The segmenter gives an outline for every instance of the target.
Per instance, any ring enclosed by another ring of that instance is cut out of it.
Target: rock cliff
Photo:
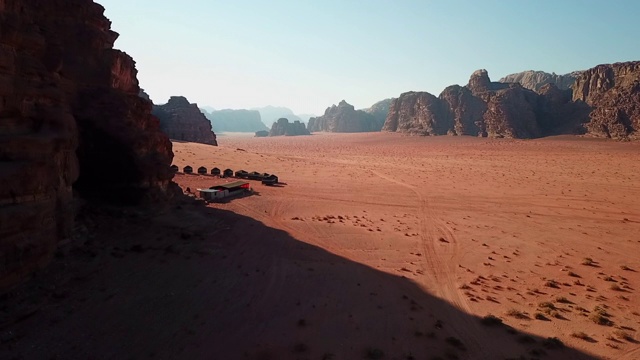
[[[600,65],[584,72],[577,78],[573,91],[573,101],[586,104],[590,108],[589,121],[586,127],[590,133],[595,135],[615,138],[638,137],[640,129],[640,61]]]
[[[310,135],[310,132],[306,128],[304,124],[297,120],[292,123],[289,123],[289,120],[285,118],[280,118],[273,124],[268,136],[289,136],[306,135]]]
[[[539,92],[544,85],[549,84],[555,84],[560,90],[571,89],[576,79],[581,73],[581,71],[577,71],[562,75],[558,75],[554,73],[548,73],[541,71],[536,71],[530,70],[508,75],[500,79],[499,82],[504,83],[518,83],[528,89]]]
[[[153,109],[153,114],[159,118],[161,130],[171,139],[208,144],[217,146],[216,136],[212,129],[211,123],[200,110],[196,104],[191,104],[185,97],[179,96],[172,96],[166,104],[162,105],[155,105]]]
[[[468,83],[464,88],[456,85],[447,88],[437,97],[425,92],[411,92],[403,94],[392,102],[383,130],[388,131],[395,131],[421,135],[473,135],[497,137],[539,137],[541,133],[537,123],[535,111],[537,107],[538,95],[532,91],[524,88],[518,84],[508,84],[491,82],[486,70],[478,70],[472,74]]]
[[[374,125],[375,131],[380,131],[383,126],[389,111],[390,104],[394,99],[390,97],[389,99],[385,99],[375,103],[371,107],[366,109],[361,110],[373,116],[374,120]]]
[[[59,241],[70,236],[74,221],[73,202],[74,190],[87,199],[101,198],[130,201],[171,196],[173,189],[169,165],[173,156],[169,139],[159,131],[159,123],[151,114],[151,104],[138,96],[139,89],[134,61],[128,55],[112,48],[118,34],[110,30],[110,22],[103,16],[104,8],[90,0],[1,0],[0,5],[0,288],[14,283],[49,261]]]
[[[360,132],[379,131],[384,123],[377,123],[376,119],[373,115],[361,110],[356,110],[353,106],[342,100],[337,106],[333,105],[327,108],[323,116],[310,118],[308,124],[308,131],[313,132],[323,131],[330,132],[345,132],[345,133]]]
[[[248,110],[242,109],[236,110],[227,109],[210,112],[207,112],[203,110],[203,112],[210,121],[213,127],[218,133],[223,132],[253,132],[265,130],[268,130],[267,126],[263,123],[259,112],[255,110]]]

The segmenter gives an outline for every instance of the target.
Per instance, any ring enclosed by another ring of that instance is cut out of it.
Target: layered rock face
[[[202,111],[210,121],[213,127],[218,133],[223,132],[252,132],[268,130],[267,126],[263,123],[259,112],[255,110],[248,110],[242,109],[236,110],[227,109],[210,112]]]
[[[541,131],[536,120],[537,94],[517,84],[507,84],[491,82],[485,70],[477,70],[471,77],[466,87],[452,86],[446,88],[438,98],[426,92],[411,92],[403,94],[391,103],[390,110],[383,128],[384,131],[394,131],[420,135],[473,135],[497,137],[540,137]]]
[[[112,48],[118,34],[110,30],[110,22],[103,16],[104,8],[90,0],[1,0],[0,5],[0,288],[14,283],[49,261],[59,241],[69,236],[73,225],[73,188],[87,198],[101,197],[136,201],[144,198],[167,197],[172,193],[170,164],[173,156],[169,139],[159,131],[159,122],[151,114],[151,104],[138,96],[139,89],[134,62],[129,56]]]
[[[640,129],[640,61],[601,65],[584,72],[577,79],[573,91],[573,101],[582,102],[590,108],[589,120],[587,127],[588,131],[595,135],[616,138],[623,138],[627,137],[638,138]]]
[[[571,89],[577,77],[579,77],[582,72],[580,71],[572,72],[568,74],[560,75],[547,73],[542,71],[536,71],[531,70],[508,75],[500,79],[499,82],[504,83],[518,83],[528,89],[538,92],[540,91],[542,87],[548,84],[555,84],[560,89]]]
[[[161,130],[170,138],[177,140],[207,144],[217,146],[216,136],[212,129],[211,123],[200,110],[196,104],[191,104],[185,97],[179,96],[172,96],[166,104],[162,105],[155,105],[153,109],[153,114],[159,118]]]
[[[380,131],[383,123],[378,123],[373,115],[361,110],[356,110],[353,106],[342,100],[338,105],[334,105],[326,109],[324,115],[319,117],[310,118],[308,124],[308,131],[313,132],[323,131],[330,132],[342,132],[346,133],[359,132]]]
[[[306,135],[310,135],[310,132],[306,128],[304,124],[297,120],[292,123],[290,123],[288,119],[284,118],[280,118],[273,124],[268,136],[291,136]]]

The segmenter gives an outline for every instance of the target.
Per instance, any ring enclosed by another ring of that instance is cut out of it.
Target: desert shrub
[[[587,334],[583,332],[574,332],[570,335],[573,337],[581,339],[586,341],[590,341],[591,339],[591,337]]]
[[[488,326],[498,326],[503,324],[503,320],[498,317],[490,314],[482,318],[481,321],[482,324]]]
[[[617,338],[626,340],[627,341],[631,342],[635,342],[635,340],[631,334],[625,331],[621,330],[615,330],[613,333]]]
[[[544,309],[549,309],[554,310],[556,309],[555,305],[551,302],[542,302],[538,304],[538,307]]]
[[[557,281],[553,280],[547,280],[544,285],[547,287],[554,288],[559,288],[559,283]]]
[[[626,265],[622,265],[620,266],[621,270],[630,271],[632,271],[632,269]]]
[[[612,284],[610,287],[611,290],[618,291],[623,291],[623,289],[619,286],[616,284]]]
[[[543,314],[539,312],[537,312],[536,314],[535,312],[534,318],[538,320],[548,321],[549,319]]]
[[[465,346],[460,339],[453,337],[447,337],[445,340],[445,342],[454,347],[461,350],[465,350]]]
[[[569,304],[573,303],[568,299],[565,297],[560,296],[562,297],[556,297],[556,302],[568,304]]]
[[[594,262],[592,258],[588,257],[586,258],[584,258],[581,264],[584,265],[590,266],[594,265]]]
[[[570,271],[569,270],[568,275],[572,277],[580,278],[581,276],[576,273],[572,271]]]
[[[559,349],[564,347],[564,345],[560,339],[556,337],[550,337],[543,341],[543,346],[548,349]]]
[[[599,325],[606,326],[612,326],[613,322],[605,316],[602,315],[597,313],[593,313],[589,318],[591,320],[595,323]]]
[[[519,342],[525,344],[531,344],[536,342],[535,338],[529,335],[522,335],[517,338],[518,343]]]
[[[513,317],[520,319],[528,319],[528,316],[523,312],[513,308],[507,311],[507,315]]]

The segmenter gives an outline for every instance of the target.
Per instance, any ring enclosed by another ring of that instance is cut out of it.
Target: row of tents
[[[255,172],[248,172],[244,170],[239,170],[234,172],[233,170],[228,168],[223,171],[217,167],[211,168],[210,174],[214,176],[227,177],[234,177],[242,179],[254,180],[258,180],[265,184],[270,185],[277,184],[279,180],[277,176],[273,174]],[[207,167],[202,166],[197,169],[197,174],[205,175],[209,173]],[[188,174],[193,174],[193,168],[187,165],[183,169],[183,173]],[[177,172],[179,171],[179,167],[176,164],[171,166],[172,171]]]

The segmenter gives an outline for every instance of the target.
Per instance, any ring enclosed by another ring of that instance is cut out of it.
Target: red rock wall
[[[591,134],[615,138],[638,137],[640,130],[640,61],[635,61],[597,66],[584,72],[577,78],[573,91],[573,100],[583,102],[588,105],[591,110],[587,127]]]
[[[185,97],[179,96],[172,96],[166,104],[154,106],[154,114],[160,119],[161,125],[161,130],[172,139],[184,141],[202,143],[217,146],[216,136],[212,129],[212,124],[200,110],[196,104],[191,104]]]
[[[73,189],[90,198],[101,196],[140,200],[150,196],[167,197],[172,193],[170,164],[173,156],[168,138],[159,132],[159,122],[150,115],[151,104],[138,97],[139,88],[133,60],[124,53],[111,49],[118,35],[110,30],[110,23],[103,15],[103,8],[89,0],[0,0],[0,287],[14,283],[49,261],[59,241],[69,236],[73,225]]]

